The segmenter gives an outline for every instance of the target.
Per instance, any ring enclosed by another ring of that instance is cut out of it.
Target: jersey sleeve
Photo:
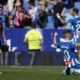
[[[71,48],[75,48],[76,46],[77,45],[72,42],[71,44]]]
[[[74,23],[74,20],[73,19],[69,19],[68,22],[69,23]]]
[[[26,33],[25,36],[25,38],[28,38],[28,33]]]
[[[57,43],[56,47],[59,48],[61,47],[61,43]]]
[[[43,37],[41,33],[40,34],[40,39],[43,39]]]

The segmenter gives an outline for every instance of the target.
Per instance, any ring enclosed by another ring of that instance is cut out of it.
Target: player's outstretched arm
[[[63,10],[61,14],[61,16],[65,17],[67,15],[65,14],[66,8],[63,8]]]
[[[60,20],[62,24],[67,24],[68,22],[69,21],[64,21],[61,17],[59,13],[56,14],[56,15],[59,20]]]
[[[55,32],[54,37],[53,43],[55,47],[57,44],[56,38],[58,34],[59,33]]]

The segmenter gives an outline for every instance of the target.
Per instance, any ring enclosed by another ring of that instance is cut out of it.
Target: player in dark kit
[[[0,54],[2,54],[1,43],[1,35],[3,35],[5,46],[7,42],[6,39],[5,35],[2,24],[2,19],[0,17]]]

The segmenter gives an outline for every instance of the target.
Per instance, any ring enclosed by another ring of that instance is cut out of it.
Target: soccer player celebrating
[[[71,23],[73,24],[73,30],[74,38],[73,39],[75,43],[79,43],[80,41],[80,17],[78,16],[79,10],[77,8],[73,8],[71,9],[72,13],[72,16],[74,16],[74,18],[67,21],[65,21],[61,18],[59,13],[56,14],[56,15],[60,21],[64,24]],[[80,57],[80,47],[79,47],[75,49],[79,52],[78,53]]]
[[[1,34],[3,35],[5,46],[7,42],[6,39],[5,35],[2,24],[2,19],[0,17],[0,54],[2,54],[1,43]]]
[[[56,38],[56,37],[58,34],[59,33],[55,33],[54,36],[54,45],[58,47],[58,48],[62,48],[61,49],[64,54],[64,61],[66,65],[66,69],[65,74],[70,75],[71,73],[71,68],[79,69],[80,71],[80,64],[76,63],[76,58],[75,60],[76,55],[73,50],[73,48],[78,47],[80,47],[80,43],[75,44],[71,41],[72,35],[70,31],[68,30],[67,29],[64,33],[65,41],[63,42],[57,43]],[[76,72],[78,71],[76,70],[75,70]]]

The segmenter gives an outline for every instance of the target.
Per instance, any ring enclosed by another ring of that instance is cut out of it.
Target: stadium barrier
[[[63,54],[59,52],[59,53],[54,52],[52,53],[44,52],[40,53],[40,52],[34,55],[34,57],[31,56],[33,55],[31,55],[27,52],[14,52],[16,53],[12,52],[14,53],[11,52],[7,53],[9,52],[5,52],[1,55],[0,56],[0,65],[3,66],[10,66],[8,65],[13,66],[27,66],[25,65],[30,66],[32,65],[45,66],[45,65],[50,66],[54,65],[57,66],[64,65],[63,58]]]
[[[5,29],[5,32],[7,40],[7,44],[9,48],[9,52],[24,52],[22,51],[27,52],[28,51],[28,47],[25,45],[23,41],[24,41],[24,39],[26,32],[30,29]],[[53,43],[53,39],[55,31],[56,32],[58,32],[57,42],[59,42],[61,38],[64,38],[63,34],[64,30],[51,30],[47,29],[49,30],[45,29],[40,30],[41,34],[42,33],[44,41],[44,44],[42,45],[41,52],[55,52],[56,50],[56,48],[52,45]],[[2,46],[4,44],[3,39],[4,38],[0,38],[2,39]]]
[[[43,44],[40,52],[31,54],[28,52],[28,47],[24,44],[23,39],[24,41],[24,37],[26,33],[29,29],[5,29],[5,34],[6,34],[8,49],[9,47],[8,51],[6,51],[1,55],[0,56],[0,65],[18,65],[16,66],[21,65],[61,65],[65,64],[63,62],[63,55],[59,50],[54,47],[53,42],[53,37],[55,32],[59,32],[58,33],[57,41],[59,42],[61,38],[64,38],[63,34],[64,30],[48,30],[44,29],[39,31],[42,33],[44,41],[44,44]],[[3,40],[3,36],[1,39],[2,39],[2,45],[4,44]],[[59,52],[56,52],[57,51]]]

